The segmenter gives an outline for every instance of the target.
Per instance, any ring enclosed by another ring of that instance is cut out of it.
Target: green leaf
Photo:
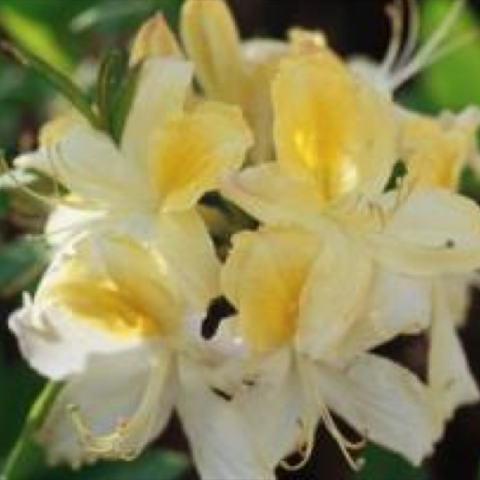
[[[420,86],[425,96],[429,98],[431,103],[443,108],[459,109],[473,103],[480,105],[480,48],[480,29],[473,11],[465,5],[460,17],[447,40],[447,44],[465,36],[472,34],[472,40],[441,59],[425,70],[421,77]],[[422,37],[426,42],[447,14],[454,2],[450,0],[429,0],[422,3],[422,10],[421,14],[423,30]]]
[[[33,438],[35,433],[41,425],[49,409],[57,395],[62,385],[58,383],[49,382],[44,388],[30,410],[26,420],[21,434],[12,451],[9,455],[6,461],[0,476],[1,480],[26,480],[33,477],[37,470],[39,465],[43,464],[43,456],[41,451],[38,446],[34,443]]]
[[[23,426],[26,415],[27,415],[32,403],[37,397],[45,381],[41,378],[23,362],[10,363],[6,364],[2,357],[2,344],[0,344],[0,391],[2,394],[0,397],[0,455],[4,460],[19,436]],[[14,394],[5,394],[5,392],[14,392]]]
[[[46,265],[47,257],[47,251],[46,247],[42,242],[25,239],[21,239],[12,243],[3,245],[0,249],[0,298],[8,298],[18,293],[27,288],[39,277]]]
[[[1,23],[12,39],[26,49],[33,50],[44,59],[48,59],[51,64],[60,69],[67,72],[72,70],[73,65],[71,60],[56,37],[51,25],[41,21],[33,16],[26,15],[22,10],[11,4],[3,2],[0,6],[0,15]]]
[[[137,459],[131,462],[101,462],[91,466],[85,467],[77,472],[73,472],[66,468],[57,469],[49,471],[42,479],[34,479],[37,480],[63,480],[68,477],[69,480],[115,480],[175,480],[180,478],[185,472],[189,465],[187,458],[181,454],[168,451],[155,451],[151,450],[144,453]]]
[[[118,98],[122,88],[122,84],[127,74],[127,70],[128,66],[126,53],[122,50],[118,49],[112,49],[105,57],[101,65],[97,79],[96,92],[96,99],[103,128],[107,131],[113,133],[113,119],[115,114]]]
[[[4,44],[4,50],[8,52],[15,58],[38,74],[64,95],[72,104],[91,124],[95,128],[100,128],[100,120],[93,110],[89,99],[67,76],[36,55],[29,51],[9,44]]]
[[[155,0],[143,0],[143,2],[133,2],[123,1],[120,3],[116,0],[110,0],[99,3],[81,13],[71,21],[71,27],[74,32],[80,32],[90,28],[101,23],[105,23],[120,19],[127,18],[134,16],[147,16],[155,10]]]
[[[475,173],[471,167],[466,167],[462,173],[460,180],[460,186],[459,190],[462,194],[474,199],[480,202],[480,178]]]
[[[118,142],[121,140],[125,124],[134,99],[141,71],[141,63],[129,70],[127,77],[115,104],[112,112],[111,125],[111,132],[114,139]]]
[[[9,208],[9,197],[7,193],[3,191],[0,190],[0,219],[1,219],[7,215]]]
[[[394,453],[373,444],[369,444],[363,452],[363,457],[365,461],[365,465],[356,475],[356,480],[427,480],[428,476],[424,469],[414,467],[401,457]]]

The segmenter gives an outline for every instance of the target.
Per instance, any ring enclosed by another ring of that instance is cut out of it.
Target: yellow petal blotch
[[[268,352],[292,342],[296,332],[301,292],[313,261],[317,253],[318,243],[313,237],[294,230],[271,229],[255,233],[242,233],[235,238],[234,246],[223,273],[223,285],[227,295],[239,312],[239,324],[241,333],[252,350],[260,353]]]

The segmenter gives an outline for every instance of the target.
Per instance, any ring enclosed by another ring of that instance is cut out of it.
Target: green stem
[[[25,460],[35,454],[35,444],[31,439],[41,425],[49,409],[57,395],[62,385],[61,383],[48,382],[32,406],[29,412],[20,435],[6,461],[0,476],[0,480],[20,480],[26,477],[24,470],[27,462]]]

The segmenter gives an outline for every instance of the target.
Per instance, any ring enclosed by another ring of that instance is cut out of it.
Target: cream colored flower
[[[255,133],[255,144],[250,156],[254,164],[273,160],[274,154],[272,131],[272,108],[270,96],[271,84],[276,73],[279,61],[286,56],[296,52],[323,49],[327,44],[321,32],[311,32],[299,29],[291,29],[287,42],[271,39],[250,39],[242,42],[234,19],[226,3],[222,0],[215,1],[207,0],[188,0],[183,7],[181,18],[181,35],[188,57],[193,61],[198,78],[206,97],[240,105]]]
[[[403,110],[399,117],[401,133],[401,149],[400,156],[407,168],[409,176],[419,185],[430,187],[440,187],[452,191],[456,191],[464,168],[470,164],[477,172],[479,168],[479,157],[476,144],[476,134],[480,121],[480,114],[477,108],[471,106],[457,115],[445,111],[437,118],[426,116]]]
[[[441,421],[445,422],[451,418],[458,407],[478,401],[480,397],[480,393],[471,372],[461,344],[456,333],[456,327],[462,325],[465,319],[470,299],[470,285],[474,279],[474,275],[468,273],[463,275],[443,275],[433,277],[427,281],[432,306],[430,315],[429,330],[430,345],[429,349],[428,376],[429,383],[433,391],[433,408]],[[478,111],[472,107],[457,115],[445,112],[437,119],[404,111],[399,118],[402,130],[401,155],[408,169],[408,175],[417,185],[443,189],[453,193],[458,187],[463,169],[469,164],[476,168],[478,161],[478,154],[476,146],[476,133],[479,121]],[[404,278],[404,282],[410,282],[410,289],[416,289],[413,279]],[[392,307],[399,308],[399,302],[392,298]]]
[[[145,62],[134,101],[126,122],[125,129],[119,147],[107,135],[79,121],[66,127],[56,141],[45,144],[36,152],[18,158],[16,164],[20,167],[37,169],[54,177],[70,190],[78,199],[79,205],[84,208],[95,207],[127,213],[133,211],[154,212],[176,212],[192,209],[203,192],[215,189],[218,175],[241,164],[245,153],[250,143],[250,136],[239,111],[234,108],[215,103],[203,103],[192,111],[184,111],[185,98],[191,81],[192,69],[189,63],[178,60],[163,60],[153,57]]]
[[[241,106],[255,133],[255,146],[251,156],[255,162],[270,161],[272,156],[272,132],[271,105],[269,97],[270,84],[279,58],[284,54],[287,48],[284,43],[277,41],[251,41],[242,45],[235,22],[225,2],[221,1],[215,2],[200,0],[190,0],[183,6],[181,18],[181,35],[188,57],[194,62],[196,74],[207,97],[223,101]]]
[[[410,274],[426,274],[470,271],[480,265],[480,212],[473,202],[456,194],[433,188],[414,188],[408,182],[389,192],[385,191],[393,166],[399,155],[399,134],[393,106],[389,100],[352,73],[326,49],[322,53],[302,55],[283,61],[273,87],[275,119],[275,134],[278,162],[246,169],[227,178],[223,187],[224,194],[267,225],[297,225],[316,231],[320,237],[341,236],[364,259],[371,259],[398,272]]]
[[[440,429],[457,405],[475,400],[478,394],[454,331],[452,312],[442,299],[436,278],[446,274],[469,275],[480,265],[480,212],[474,202],[452,192],[426,184],[413,184],[408,177],[393,190],[385,191],[391,169],[401,150],[397,119],[389,99],[367,85],[326,50],[322,53],[303,55],[283,61],[273,88],[273,99],[275,111],[275,134],[278,162],[249,168],[225,179],[223,194],[269,227],[280,226],[312,232],[318,249],[324,245],[325,254],[315,262],[308,285],[302,291],[302,326],[294,332],[296,353],[332,364],[344,361],[350,352],[364,352],[400,334],[419,333],[431,325],[432,344],[429,366],[429,383],[434,395],[429,397],[436,427]],[[247,307],[242,307],[234,293],[229,293],[240,311],[257,304],[262,311],[246,313],[251,323],[241,323],[244,335],[248,335],[248,324],[262,341],[252,337],[248,340],[254,345],[277,338],[273,327],[267,326],[267,306],[278,309],[274,295],[269,303],[262,298],[252,299]],[[280,345],[291,334],[292,324],[272,320],[278,331]],[[266,295],[273,287],[259,289],[266,281],[249,279],[245,282]],[[309,251],[300,242],[295,252]],[[286,271],[277,277],[295,276]],[[260,333],[259,321],[266,331]]]
[[[16,167],[34,169],[50,176],[68,189],[69,196],[58,201],[67,207],[56,212],[48,228],[49,233],[74,229],[75,233],[104,230],[115,230],[157,245],[163,251],[179,280],[189,284],[189,275],[184,273],[187,266],[215,265],[215,252],[204,224],[196,210],[196,204],[202,195],[217,188],[219,176],[240,166],[251,143],[251,136],[238,108],[211,102],[201,103],[192,110],[186,110],[184,104],[192,78],[191,64],[180,60],[151,57],[144,62],[134,100],[127,118],[120,144],[116,145],[106,133],[95,130],[80,119],[62,123],[41,145],[38,151],[16,158]],[[199,301],[205,300],[205,293],[216,280],[217,270],[213,269],[202,281],[204,292]],[[192,291],[200,292],[198,286],[192,286]]]
[[[231,361],[225,352],[202,340],[199,333],[206,306],[196,311],[171,276],[164,259],[159,253],[150,251],[126,238],[109,238],[84,240],[63,251],[46,274],[32,303],[28,302],[10,321],[10,325],[17,336],[24,356],[39,373],[53,380],[65,383],[47,416],[37,437],[47,450],[50,461],[54,463],[66,461],[75,466],[101,459],[132,459],[162,432],[175,407],[181,419],[191,446],[197,467],[203,479],[271,478],[254,448],[253,433],[244,429],[242,416],[214,391],[222,386],[218,372],[224,364]],[[192,273],[202,279],[209,272],[197,270]]]
[[[189,0],[182,6],[180,28],[184,52],[174,33],[165,22],[163,16],[157,15],[146,21],[139,30],[132,45],[131,58],[132,64],[151,55],[182,58],[186,57],[193,62],[196,76],[200,84],[203,96],[207,98],[240,106],[255,134],[255,143],[248,157],[255,163],[259,163],[274,160],[274,153],[272,131],[272,108],[270,96],[271,83],[276,73],[279,62],[284,57],[295,53],[313,51],[326,48],[326,41],[321,32],[294,28],[289,30],[288,41],[264,38],[241,40],[235,21],[226,2],[222,0]]]
[[[354,466],[350,451],[353,446],[340,432],[330,412],[339,414],[364,437],[390,448],[417,464],[430,452],[439,432],[435,417],[431,411],[429,391],[414,375],[393,362],[365,352],[363,347],[349,345],[348,337],[358,331],[367,336],[371,348],[384,340],[376,331],[364,332],[362,318],[355,314],[357,304],[368,301],[367,291],[360,291],[356,279],[362,274],[369,284],[375,279],[370,269],[360,271],[355,251],[350,251],[348,258],[339,254],[331,238],[320,240],[310,232],[289,228],[267,228],[253,233],[241,233],[234,237],[233,248],[223,271],[222,284],[228,298],[238,310],[238,315],[226,321],[235,334],[243,341],[247,352],[246,368],[247,388],[233,395],[232,404],[242,412],[251,430],[261,425],[256,447],[273,466],[295,449],[308,458],[318,421],[322,422]],[[307,338],[316,338],[321,349],[305,352],[304,345]]]

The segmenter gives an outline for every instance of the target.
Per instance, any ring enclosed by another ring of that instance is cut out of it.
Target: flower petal
[[[452,191],[457,188],[461,173],[466,164],[474,158],[476,149],[476,132],[478,128],[480,119],[478,109],[470,107],[456,116],[446,111],[438,119],[408,112],[401,116],[401,144],[402,152],[401,157],[406,163],[409,174],[420,184],[433,187],[442,187]]]
[[[314,236],[291,229],[267,229],[254,233],[240,233],[233,240],[234,247],[223,270],[222,284],[228,298],[239,311],[239,322],[240,330],[250,348],[258,352],[269,352],[292,342],[297,332],[298,311],[301,292],[313,262],[318,252],[318,242]]]
[[[335,361],[345,357],[347,352],[343,349],[342,339],[349,332],[363,310],[370,291],[372,275],[372,265],[368,258],[364,257],[360,251],[355,249],[355,244],[338,233],[329,237],[328,242],[322,249],[312,268],[301,294],[301,299],[299,309],[299,321],[296,342],[297,349],[313,358],[329,361]]]
[[[193,210],[188,212],[161,213],[158,217],[158,230],[157,243],[166,261],[171,277],[175,280],[193,311],[197,313],[205,310],[210,300],[219,295],[219,275],[220,265],[215,252],[214,246],[204,223],[198,213]]]
[[[462,273],[470,271],[480,266],[480,208],[472,201],[459,195],[440,190],[427,190],[419,189],[410,194],[406,199],[397,206],[381,233],[372,235],[367,240],[368,247],[379,262],[398,272],[417,275],[427,275],[441,273]],[[386,196],[388,202],[392,200],[392,196]]]
[[[219,178],[227,172],[237,168],[244,162],[246,152],[252,143],[251,134],[238,108],[214,103],[204,103],[193,112],[175,117],[164,128],[158,131],[150,151],[150,166],[157,190],[163,201],[162,206],[164,211],[184,210],[193,207],[203,194],[218,187]]]
[[[433,391],[433,406],[441,422],[445,422],[451,418],[458,407],[478,401],[480,397],[480,393],[469,367],[463,348],[457,335],[455,326],[458,321],[450,304],[446,302],[443,284],[436,282],[434,297],[434,312],[430,337],[430,348],[428,364],[428,376],[429,384]]]
[[[144,169],[147,169],[148,156],[152,140],[157,131],[162,129],[169,119],[182,112],[191,81],[193,73],[191,64],[181,60],[153,57],[146,60],[143,64],[134,99],[128,115],[121,141],[121,149],[131,162]]]
[[[159,354],[154,358],[151,352],[143,348],[137,348],[120,354],[92,357],[85,372],[72,378],[60,392],[36,438],[43,444],[47,451],[48,458],[51,463],[67,462],[75,467],[101,459],[126,459],[138,455],[148,443],[158,436],[165,426],[170,416],[175,394],[175,389],[168,355]]]
[[[277,72],[279,61],[288,53],[288,46],[285,42],[267,39],[255,39],[242,42],[242,51],[248,74],[248,80],[244,87],[244,96],[242,105],[245,115],[255,134],[255,144],[249,156],[253,164],[257,164],[273,160],[275,156],[273,137],[273,112],[271,96],[271,88],[272,80]]]
[[[45,227],[45,234],[50,245],[58,248],[62,248],[73,240],[79,238],[96,226],[100,225],[104,219],[106,212],[101,210],[93,210],[79,209],[64,205],[60,205],[51,212]]]
[[[188,54],[196,66],[199,79],[208,97],[212,99],[230,102],[237,104],[241,103],[242,88],[244,79],[243,63],[241,54],[239,36],[233,19],[225,2],[221,0],[213,2],[209,0],[188,0],[182,9],[181,20],[181,36]]]
[[[432,311],[432,290],[430,278],[409,276],[395,273],[377,266],[374,274],[364,311],[356,319],[357,328],[351,327],[342,339],[341,349],[349,353],[352,357],[358,354],[369,350],[392,339],[397,335],[414,334],[426,329],[430,323]]]
[[[282,172],[277,163],[268,163],[255,167],[251,167],[237,173],[232,174],[224,178],[221,191],[223,195],[255,218],[268,225],[301,225],[316,228],[321,218],[321,210],[319,206],[319,200],[315,192],[309,184],[289,177]]]
[[[278,158],[281,164],[290,174],[313,183],[324,202],[337,199],[344,194],[357,190],[369,193],[380,193],[387,182],[396,158],[396,128],[392,105],[389,99],[354,77],[348,69],[334,53],[325,47],[312,54],[296,55],[281,62],[279,73],[274,82],[272,92],[275,122],[275,138]]]
[[[181,49],[175,37],[174,33],[170,28],[162,13],[157,13],[142,24],[136,34],[132,44],[130,55],[130,65],[135,65],[144,60],[154,56],[183,58]]]
[[[154,320],[158,334],[166,335],[173,334],[179,329],[181,319],[185,317],[183,299],[176,290],[165,258],[158,252],[151,249],[147,249],[125,237],[109,238],[105,236],[94,240],[94,247],[98,252],[99,256],[98,261],[102,262],[108,276],[115,284],[121,293],[127,296],[132,305],[149,317]]]
[[[239,394],[233,398],[232,403],[245,419],[251,431],[255,431],[254,441],[257,449],[272,468],[278,465],[283,459],[297,448],[300,435],[299,420],[301,416],[301,404],[302,398],[299,394],[300,388],[289,349],[280,351],[263,359],[247,375],[246,380],[250,374],[254,380],[248,388],[244,385]]]
[[[344,373],[325,365],[318,365],[318,385],[321,395],[329,407],[344,419],[353,427],[368,438],[401,454],[417,465],[431,452],[440,432],[431,409],[429,391],[416,377],[405,369],[388,360],[369,354],[364,354],[359,356]]]
[[[33,368],[43,375],[53,380],[62,380],[74,374],[85,370],[88,359],[92,354],[100,352],[107,353],[122,351],[138,343],[138,339],[131,339],[127,341],[123,338],[114,336],[85,322],[79,322],[69,311],[64,308],[52,306],[40,307],[33,305],[27,296],[24,306],[13,314],[9,320],[9,327],[15,333],[23,356]]]
[[[206,382],[207,374],[201,370],[198,364],[186,360],[180,363],[180,388],[177,406],[179,414],[190,444],[195,464],[203,480],[223,479],[228,480],[248,479],[263,480],[275,480],[274,470],[265,458],[261,458],[261,453],[256,447],[256,431],[249,428],[241,414],[232,403],[213,391]]]
[[[57,140],[53,145],[41,147],[38,151],[21,156],[14,161],[19,168],[30,168],[45,173],[61,183],[88,205],[97,203],[103,206],[114,204],[118,207],[129,208],[134,204],[151,203],[151,193],[148,188],[146,172],[139,170],[137,166],[122,155],[109,137],[83,123],[74,123]]]
[[[148,343],[157,338],[175,334],[181,326],[180,322],[186,315],[182,300],[178,297],[173,282],[169,276],[163,259],[132,241],[121,237],[111,238],[105,236],[100,239],[95,237],[88,237],[59,251],[37,290],[34,303],[29,302],[11,318],[10,325],[19,338],[21,348],[28,361],[43,374],[57,380],[83,370],[90,354],[123,351],[140,343]]]

